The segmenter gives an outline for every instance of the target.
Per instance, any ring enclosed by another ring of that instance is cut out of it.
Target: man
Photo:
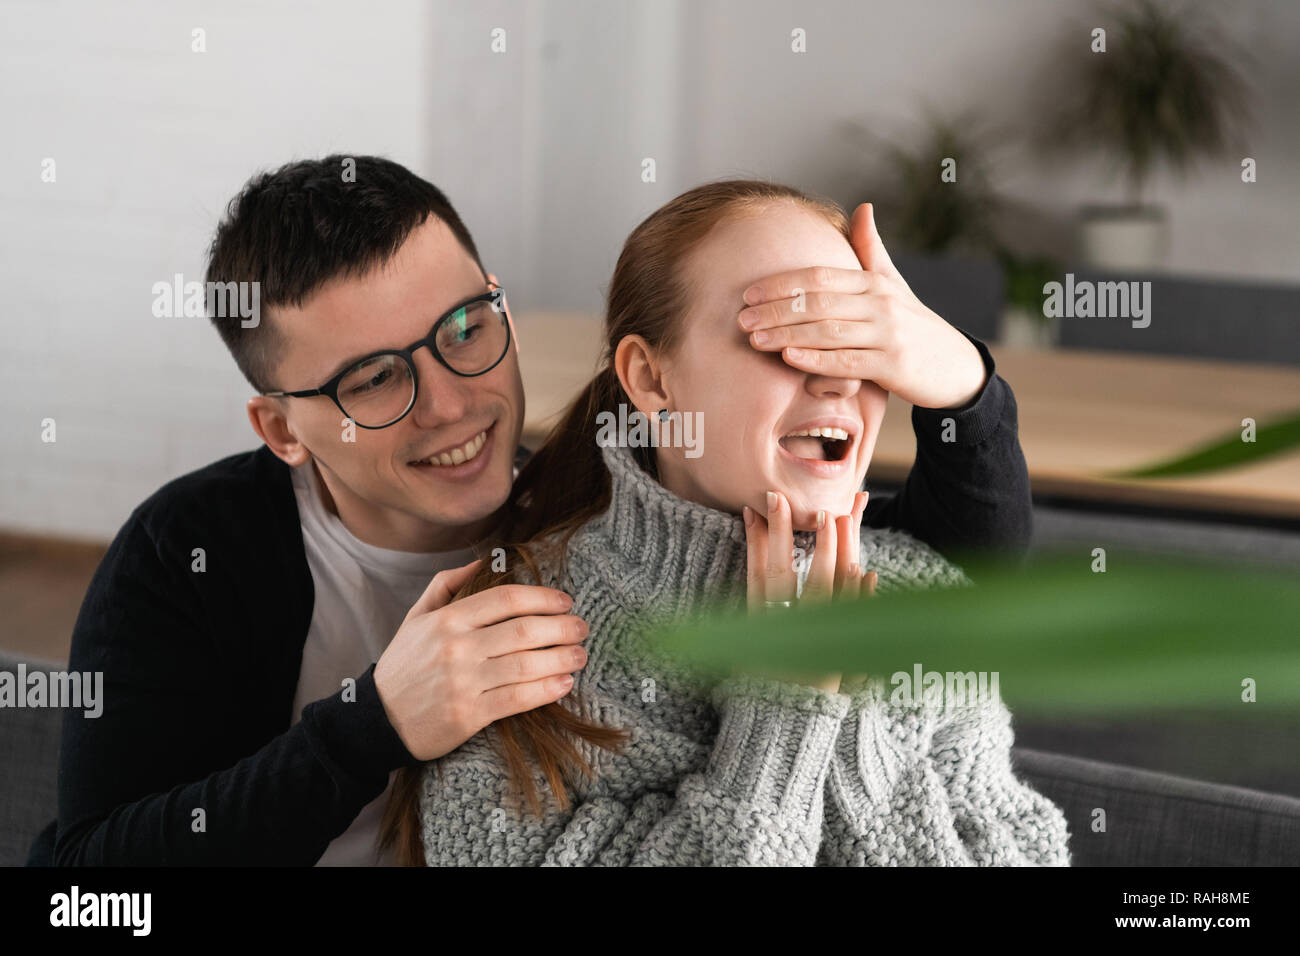
[[[558,590],[512,585],[449,602],[472,570],[473,546],[493,533],[520,463],[524,399],[505,295],[482,263],[468,231],[440,191],[392,161],[355,156],[355,176],[343,179],[344,156],[294,163],[250,181],[232,203],[211,244],[208,282],[259,282],[260,321],[214,316],[213,322],[257,395],[247,403],[250,422],[264,445],[171,481],[137,508],[120,531],[90,585],[73,634],[70,668],[104,673],[104,710],[97,720],[69,710],[63,727],[58,818],[38,838],[29,862],[63,864],[370,864],[385,793],[397,768],[446,754],[493,721],[564,697],[584,659],[585,626]],[[942,549],[1024,549],[1031,515],[1026,471],[1016,436],[1015,400],[983,346],[929,314],[891,347],[927,355],[961,382],[952,408],[916,408],[917,463],[898,497],[870,501],[865,523],[900,527]],[[933,395],[934,380],[886,349],[900,394]],[[860,235],[855,217],[855,245],[866,266],[885,255],[873,227]]]

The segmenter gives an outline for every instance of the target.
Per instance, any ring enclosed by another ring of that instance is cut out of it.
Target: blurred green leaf
[[[1300,447],[1300,413],[1292,417],[1257,427],[1254,442],[1243,441],[1240,432],[1234,432],[1191,453],[1136,470],[1110,474],[1114,478],[1156,478],[1186,476],[1245,465],[1295,449]]]
[[[966,569],[978,586],[886,593],[859,601],[807,606],[756,616],[718,611],[655,635],[664,651],[708,670],[793,674],[864,674],[886,677],[922,666],[924,671],[998,673],[1000,693],[1010,707],[1040,713],[1134,713],[1190,708],[1223,712],[1247,706],[1290,709],[1300,729],[1300,579],[1276,572],[1163,561],[1111,553],[1106,573],[1093,573],[1090,554],[1046,558],[1025,569],[987,563]],[[1242,704],[1242,681],[1256,680],[1260,704]]]

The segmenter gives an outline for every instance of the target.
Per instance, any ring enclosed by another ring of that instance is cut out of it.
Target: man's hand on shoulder
[[[479,561],[438,573],[408,614],[374,669],[375,684],[390,723],[412,755],[423,762],[443,756],[498,719],[535,709],[563,698],[572,687],[572,674],[586,664],[586,652],[580,645],[589,632],[585,621],[569,613],[573,600],[561,590],[531,585],[505,584],[452,601],[479,565]]]

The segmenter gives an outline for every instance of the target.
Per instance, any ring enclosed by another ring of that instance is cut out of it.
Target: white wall
[[[601,0],[487,0],[470,5],[451,0],[434,3],[433,70],[450,81],[433,83],[432,173],[469,224],[481,251],[509,290],[515,307],[598,309],[623,240],[637,221],[694,183],[695,170],[684,162],[688,84],[693,69],[680,60],[693,28],[697,0],[645,0],[620,4]],[[653,156],[659,165],[657,182],[642,183],[641,161]],[[505,53],[489,49],[493,29],[505,30]]]
[[[0,369],[0,526],[94,538],[110,537],[137,503],[168,478],[256,444],[243,410],[250,392],[214,330],[204,318],[154,319],[152,285],[177,273],[202,281],[206,248],[223,207],[255,170],[331,151],[384,153],[418,168],[428,162],[428,9],[413,0],[372,5],[251,2],[83,3],[7,0],[0,40],[0,209],[0,286],[4,291]],[[191,52],[191,29],[206,29],[206,53]],[[55,419],[57,441],[41,442],[41,421]],[[41,182],[42,160],[56,160],[56,182]]]
[[[974,110],[991,125],[1029,132],[1035,125],[1057,70],[1061,36],[1074,29],[1085,49],[1095,19],[1091,4],[1038,0],[914,0],[910,2],[739,0],[646,0],[630,3],[571,0],[477,2],[470,13],[453,0],[435,3],[436,60],[450,62],[475,80],[472,99],[453,86],[435,85],[435,118],[458,109],[455,127],[501,147],[496,157],[463,150],[439,134],[436,173],[487,246],[505,252],[517,304],[597,309],[624,237],[647,213],[697,182],[732,175],[771,176],[852,205],[867,200],[868,147],[843,129],[852,122],[895,140],[918,129],[921,103],[946,114]],[[1202,164],[1185,181],[1160,172],[1144,198],[1166,205],[1171,225],[1170,271],[1245,279],[1300,281],[1300,230],[1294,223],[1300,191],[1300,131],[1294,97],[1300,86],[1300,4],[1287,0],[1246,0],[1231,4],[1170,0],[1216,21],[1251,85],[1256,124],[1236,155]],[[1008,137],[995,147],[994,180],[1009,202],[1033,210],[1019,245],[1070,256],[1079,205],[1123,200],[1122,184],[1107,175],[1105,155],[1051,161],[1026,151],[1019,137]],[[494,25],[507,29],[507,54],[490,54],[485,37]],[[1240,182],[1240,157],[1256,158],[1260,181],[1249,186]],[[657,160],[658,182],[642,183],[639,162],[649,155]],[[790,53],[790,31],[799,26],[807,33],[807,53]],[[493,198],[507,195],[512,215],[500,216]]]
[[[0,46],[0,282],[5,293],[0,356],[0,526],[90,537],[110,537],[134,505],[166,479],[255,444],[242,409],[249,392],[215,333],[204,319],[153,319],[151,285],[178,272],[199,280],[210,235],[225,203],[254,171],[329,151],[383,153],[429,177],[450,195],[518,309],[598,308],[622,240],[644,215],[695,182],[736,174],[773,177],[852,204],[861,200],[864,160],[841,126],[852,120],[892,136],[909,128],[922,99],[943,110],[978,106],[993,123],[1033,123],[1035,94],[1052,70],[1056,39],[1069,22],[1088,24],[1081,7],[1044,0],[932,0],[904,3],[688,0],[376,3],[77,3],[5,0]],[[1300,235],[1294,215],[1300,188],[1300,136],[1293,96],[1300,87],[1300,5],[1285,0],[1210,5],[1233,42],[1251,51],[1259,126],[1242,151],[1259,162],[1260,183],[1242,186],[1234,159],[1205,167],[1185,185],[1161,178],[1152,195],[1171,209],[1171,269],[1240,277],[1300,280]],[[1118,198],[1096,165],[1050,169],[1009,143],[995,172],[1006,193],[1066,222],[1078,203]],[[793,27],[807,30],[808,53],[789,53]],[[506,29],[507,53],[490,51],[492,28]],[[39,440],[43,418],[57,420],[57,443]],[[206,29],[207,53],[190,52],[194,27]],[[657,182],[640,181],[645,156],[657,160]],[[41,161],[57,162],[57,183],[41,182]]]
[[[890,3],[835,0],[814,4],[762,3],[753,8],[739,0],[709,0],[696,6],[700,72],[691,84],[699,93],[687,139],[696,145],[690,160],[693,174],[706,179],[735,170],[783,179],[851,204],[864,201],[851,139],[835,132],[844,121],[857,121],[888,137],[906,133],[918,121],[918,107],[925,101],[945,113],[971,108],[991,122],[1017,131],[1034,127],[1059,64],[1059,38],[1073,28],[1086,47],[1090,27],[1107,24],[1089,13],[1095,4],[1032,0],[936,0]],[[1237,155],[1201,165],[1186,182],[1162,173],[1153,182],[1148,200],[1166,204],[1171,219],[1170,271],[1300,281],[1300,127],[1295,96],[1300,89],[1300,4],[1289,0],[1244,0],[1230,4],[1172,0],[1220,24],[1223,42],[1251,84],[1256,125]],[[1122,186],[1106,175],[1106,157],[1094,155],[1054,166],[1024,150],[1018,138],[1010,138],[997,151],[996,183],[1009,199],[1030,204],[1065,227],[1046,234],[1059,241],[1071,235],[1070,223],[1081,203],[1123,201]],[[1240,158],[1248,154],[1258,160],[1259,182],[1247,186],[1240,181]],[[808,53],[789,54],[788,32],[796,25],[808,31]],[[1110,55],[1116,55],[1116,30],[1110,30]]]

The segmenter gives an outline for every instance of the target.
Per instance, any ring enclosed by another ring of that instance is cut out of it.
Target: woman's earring
[[[669,420],[669,415],[668,410],[666,408],[659,410],[658,417],[661,422],[665,422]]]

